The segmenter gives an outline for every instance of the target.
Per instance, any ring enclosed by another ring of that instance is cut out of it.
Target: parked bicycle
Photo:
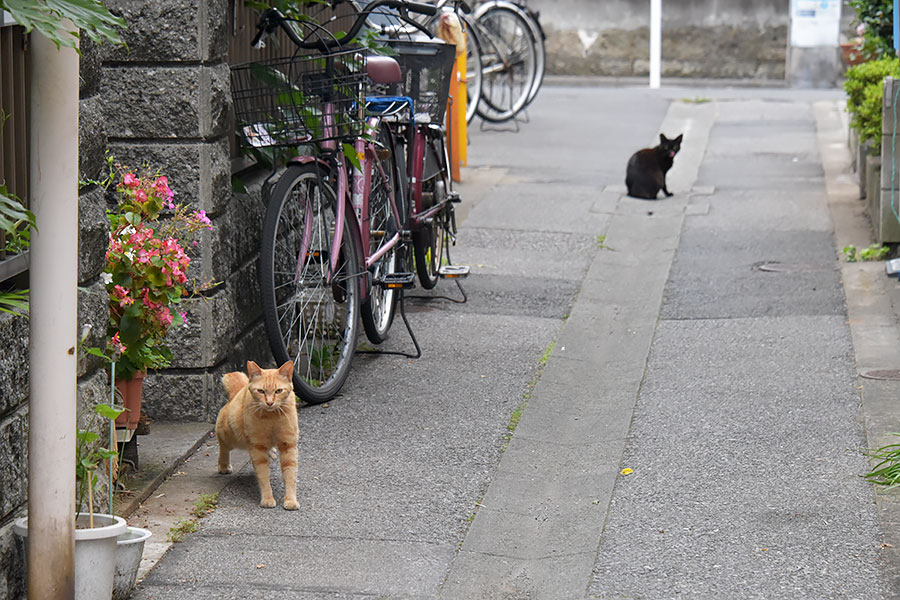
[[[262,14],[254,44],[266,33],[282,30],[298,50],[292,57],[232,67],[232,86],[236,116],[244,143],[252,147],[300,148],[279,178],[268,201],[261,244],[259,273],[265,328],[276,361],[294,360],[294,390],[306,403],[320,403],[332,398],[346,381],[357,345],[360,321],[369,340],[377,344],[385,339],[404,289],[413,286],[412,260],[421,285],[429,289],[442,276],[464,276],[468,270],[450,265],[446,244],[454,233],[453,202],[459,198],[453,193],[442,128],[431,122],[430,112],[443,116],[450,71],[443,69],[443,98],[419,93],[422,80],[436,78],[425,69],[402,71],[397,60],[344,46],[356,37],[374,10],[390,9],[407,24],[415,23],[408,13],[433,14],[436,7],[403,0],[378,0],[359,13],[345,34],[306,18],[291,18],[272,8]],[[417,94],[367,97],[363,91],[372,84],[413,89]],[[314,49],[318,54],[301,54]]]
[[[489,0],[477,3],[474,7],[464,0],[437,0],[435,5],[441,13],[447,11],[456,13],[466,35],[467,68],[466,73],[467,97],[468,102],[466,116],[469,123],[476,114],[486,121],[497,123],[514,119],[533,101],[542,85],[546,65],[545,36],[537,12],[527,7],[523,0]],[[415,28],[407,24],[391,27],[382,20],[375,20],[373,24],[385,37],[399,37],[413,33]],[[430,31],[435,32],[440,13],[421,21]]]

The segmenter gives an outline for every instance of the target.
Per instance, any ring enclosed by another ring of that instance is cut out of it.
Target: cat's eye
[[[276,395],[277,394],[280,394],[284,392],[283,388],[279,388],[275,390]]]

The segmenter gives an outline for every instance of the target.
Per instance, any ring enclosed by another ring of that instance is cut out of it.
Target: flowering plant
[[[186,273],[190,260],[184,249],[187,243],[198,244],[194,239],[200,231],[212,228],[205,211],[193,211],[175,202],[166,177],[147,170],[137,172],[116,164],[120,180],[116,187],[119,198],[118,209],[109,213],[110,229],[109,245],[106,255],[106,268],[101,276],[109,294],[109,320],[107,330],[110,351],[120,353],[116,378],[131,379],[138,371],[168,366],[173,355],[164,341],[170,327],[185,324],[185,313],[178,309],[182,299],[203,290],[207,286],[191,286]],[[168,210],[164,218],[159,218],[162,210]]]

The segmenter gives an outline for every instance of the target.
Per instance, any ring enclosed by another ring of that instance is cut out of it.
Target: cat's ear
[[[288,361],[281,365],[278,370],[279,375],[291,381],[293,372],[293,361]]]
[[[660,143],[664,144],[669,141],[664,134],[660,133]]]
[[[247,361],[247,372],[250,378],[256,377],[261,375],[261,368],[253,361]]]
[[[679,134],[674,140],[672,140],[673,142],[678,143],[680,144],[682,140],[683,136],[683,134]]]

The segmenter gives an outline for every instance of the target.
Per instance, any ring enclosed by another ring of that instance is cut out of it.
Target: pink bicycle
[[[312,26],[316,35],[300,35],[310,21],[288,18],[273,8],[262,14],[255,44],[263,33],[281,29],[298,48],[320,52],[232,67],[232,86],[236,115],[244,143],[255,149],[275,147],[297,149],[279,178],[268,200],[260,252],[259,281],[266,330],[276,362],[294,360],[294,390],[306,403],[321,403],[335,396],[346,381],[357,346],[360,322],[371,343],[384,342],[398,306],[405,321],[401,300],[404,289],[414,286],[415,270],[423,287],[432,287],[439,276],[464,276],[467,269],[451,267],[445,247],[453,234],[453,200],[442,128],[417,117],[416,102],[410,95],[366,96],[365,89],[377,86],[421,87],[422,71],[401,70],[398,60],[357,49],[342,49],[342,45],[356,36],[372,12],[387,8],[412,23],[407,13],[434,14],[435,7],[401,0],[378,0],[359,13],[346,33],[333,36],[321,22]],[[442,105],[433,107],[442,116],[447,97],[444,90]]]

